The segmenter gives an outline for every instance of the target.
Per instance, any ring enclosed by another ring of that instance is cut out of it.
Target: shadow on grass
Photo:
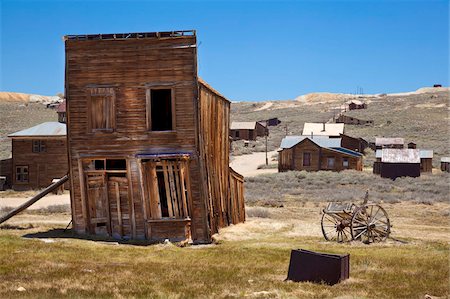
[[[157,244],[161,243],[161,242],[145,240],[135,240],[115,239],[111,237],[104,236],[95,236],[91,235],[79,234],[75,232],[70,229],[53,229],[43,232],[39,232],[26,234],[21,237],[27,238],[46,239],[52,238],[55,239],[61,238],[64,239],[74,239],[94,241],[105,243],[116,244],[121,244],[141,246],[145,246]]]

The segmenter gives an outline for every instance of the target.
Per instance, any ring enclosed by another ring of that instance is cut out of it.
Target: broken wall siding
[[[135,234],[137,238],[143,238],[146,231],[145,213],[143,208],[139,162],[135,155],[139,153],[190,153],[190,173],[193,203],[192,212],[192,236],[194,240],[204,240],[209,238],[205,216],[206,212],[203,202],[202,183],[197,152],[197,112],[194,100],[196,96],[196,36],[182,36],[184,37],[107,40],[80,40],[72,39],[66,40],[66,90],[68,121],[68,142],[72,185],[72,208],[75,231],[86,232],[88,228],[87,212],[84,200],[85,196],[83,172],[79,159],[91,157],[126,159],[128,167],[127,173],[132,210],[130,215],[135,223]],[[174,128],[170,131],[149,131],[147,121],[147,91],[152,88],[169,88],[173,91],[174,105]],[[91,88],[106,88],[114,91],[114,128],[106,132],[93,132],[88,130],[88,103],[89,93]]]
[[[12,163],[12,184],[14,190],[22,190],[43,188],[47,187],[51,184],[53,179],[60,178],[68,173],[67,150],[65,137],[57,138],[44,138],[13,138],[12,143],[12,150],[13,154]],[[28,166],[28,182],[20,182],[16,180],[16,166]],[[33,140],[40,140],[45,142],[45,151],[39,152],[33,152]],[[66,188],[68,188],[68,184],[65,184]]]

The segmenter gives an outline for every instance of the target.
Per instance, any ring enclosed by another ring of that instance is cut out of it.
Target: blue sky
[[[0,90],[50,95],[64,91],[64,47],[62,36],[68,34],[140,32],[196,29],[199,43],[199,75],[231,100],[255,100],[292,99],[299,95],[311,92],[336,92],[355,93],[358,86],[363,88],[364,93],[376,93],[409,91],[437,83],[449,86],[449,1],[271,1],[29,1],[14,1],[0,0],[1,19],[0,56]]]

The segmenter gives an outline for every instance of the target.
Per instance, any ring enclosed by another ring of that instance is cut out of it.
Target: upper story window
[[[147,90],[147,124],[148,130],[153,131],[175,131],[175,113],[174,94],[174,90],[170,88],[151,88]]]
[[[88,88],[88,125],[89,131],[94,132],[101,131],[106,132],[110,132],[114,131],[115,127],[115,93],[113,88],[105,87],[100,87],[96,88]]]
[[[45,152],[46,152],[46,142],[43,140],[33,140],[32,143],[32,152],[36,153]]]

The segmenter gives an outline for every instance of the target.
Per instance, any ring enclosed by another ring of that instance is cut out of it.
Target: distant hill
[[[62,102],[62,99],[58,96],[47,96],[31,94],[20,93],[10,92],[0,92],[0,102],[4,102],[21,103],[25,104],[32,103],[40,103],[45,105],[50,104],[54,104]]]
[[[435,157],[433,161],[434,166],[438,165],[441,156],[450,156],[450,149],[448,145],[449,123],[449,88],[422,88],[412,92],[390,94],[362,95],[323,93],[314,93],[298,97],[289,101],[241,102],[231,104],[231,121],[256,121],[276,117],[282,121],[278,127],[269,127],[270,131],[268,141],[268,150],[274,150],[278,148],[282,138],[286,135],[301,135],[304,122],[327,122],[337,114],[345,101],[356,98],[368,104],[368,109],[350,111],[344,114],[366,120],[374,120],[374,126],[368,126],[346,125],[345,131],[349,136],[362,137],[369,141],[373,142],[376,137],[404,137],[406,142],[413,142],[417,143],[418,148],[434,150]],[[256,151],[264,151],[265,147],[263,137],[255,142],[251,142],[249,147],[244,147],[243,142],[233,142],[233,154],[239,154]],[[370,165],[374,154],[369,152],[369,158],[366,165]]]

